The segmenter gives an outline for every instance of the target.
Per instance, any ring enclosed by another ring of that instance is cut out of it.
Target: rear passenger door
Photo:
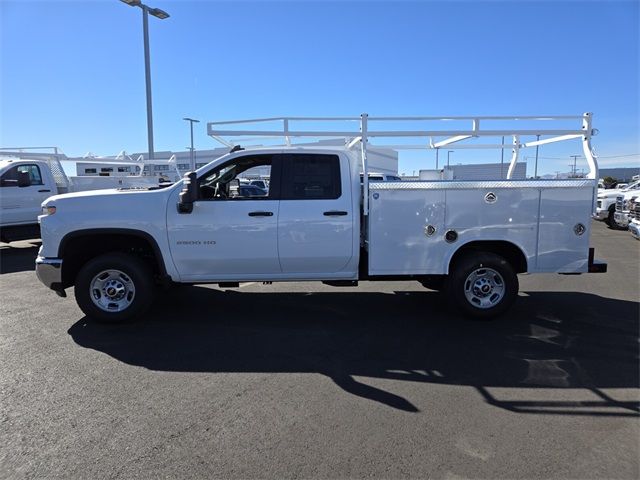
[[[356,219],[352,210],[350,172],[347,159],[337,155],[300,153],[284,154],[281,181],[280,213],[278,219],[278,246],[281,269],[284,274],[329,274],[344,271],[354,254],[354,223]]]

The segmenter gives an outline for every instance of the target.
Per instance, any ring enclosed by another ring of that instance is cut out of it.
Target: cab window
[[[341,182],[339,158],[337,155],[315,154],[290,154],[284,156],[282,171],[282,200],[338,199],[341,195]]]
[[[270,183],[269,188],[265,189],[249,184],[249,179],[258,176],[262,178],[270,177],[274,159],[277,155],[248,155],[235,158],[213,169],[200,178],[198,183],[199,199],[204,200],[251,200],[272,199],[276,197],[273,188],[273,183]]]
[[[18,186],[18,181],[19,173],[24,172],[28,172],[30,177],[31,185],[43,185],[42,177],[39,166],[34,164],[30,165],[28,164],[18,165],[13,167],[4,173],[0,179],[0,187],[5,187]]]

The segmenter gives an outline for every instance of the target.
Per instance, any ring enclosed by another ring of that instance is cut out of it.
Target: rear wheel
[[[114,323],[126,321],[144,313],[152,304],[154,285],[151,269],[139,258],[135,256],[116,252],[99,256],[86,263],[78,273],[75,284],[75,294],[76,300],[81,309],[87,316],[99,321]]]
[[[517,296],[519,285],[517,276],[512,266],[502,257],[493,253],[485,252],[469,252],[455,262],[446,283],[446,291],[449,302],[463,313],[476,318],[489,319],[504,313],[513,303]]]

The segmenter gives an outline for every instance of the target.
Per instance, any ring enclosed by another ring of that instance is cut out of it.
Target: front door
[[[264,278],[282,273],[278,258],[277,227],[279,211],[279,201],[277,197],[278,182],[271,181],[269,192],[249,184],[250,178],[269,176],[274,163],[278,161],[278,155],[245,155],[237,157],[213,168],[198,178],[199,197],[190,214],[179,214],[176,208],[169,207],[167,221],[169,239],[173,261],[183,281],[226,281]],[[177,193],[173,201],[177,202]]]
[[[37,223],[37,218],[41,213],[41,203],[47,198],[54,194],[49,186],[44,184],[43,177],[39,165],[35,164],[21,164],[13,167],[5,172],[0,179],[0,185],[1,191],[0,200],[0,224],[5,225],[32,224]],[[18,177],[20,172],[29,172],[31,186],[18,187]]]

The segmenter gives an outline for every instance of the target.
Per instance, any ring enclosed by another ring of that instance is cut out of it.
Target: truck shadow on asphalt
[[[18,272],[35,270],[35,261],[41,241],[34,241],[29,243],[21,242],[19,247],[13,245],[3,244],[0,247],[0,274],[14,273]]]
[[[636,391],[632,401],[618,401],[601,390],[606,388],[639,389],[639,304],[585,293],[536,292],[520,297],[508,315],[488,323],[459,318],[445,307],[442,296],[435,292],[355,293],[250,293],[239,291],[219,291],[201,287],[186,287],[158,302],[150,314],[134,323],[117,326],[99,324],[83,318],[67,331],[78,345],[106,353],[119,361],[157,371],[215,372],[311,372],[324,374],[348,393],[404,411],[416,412],[419,408],[400,396],[354,379],[360,377],[475,387],[489,404],[514,412],[604,416],[640,416]],[[562,389],[583,389],[591,400],[577,401]],[[515,400],[499,400],[506,388],[513,389]],[[527,392],[540,392],[544,400],[526,399]],[[497,386],[500,394],[490,392]]]

